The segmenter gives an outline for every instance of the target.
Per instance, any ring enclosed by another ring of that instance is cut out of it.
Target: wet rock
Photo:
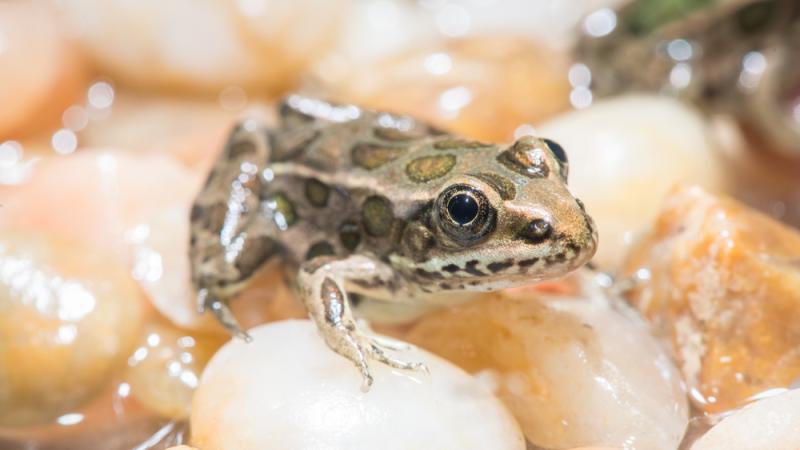
[[[223,94],[226,87],[274,93],[296,84],[300,71],[327,50],[337,34],[342,15],[346,12],[346,2],[310,0],[287,2],[268,0],[241,1],[229,0],[210,0],[199,2],[184,0],[165,3],[155,0],[131,2],[117,0],[98,3],[92,0],[68,0],[61,3],[67,20],[94,62],[115,79],[125,84],[147,87],[202,90]]]
[[[129,368],[125,377],[130,386],[132,395],[145,406],[163,416],[179,420],[188,418],[190,412],[192,396],[198,384],[203,369],[208,361],[218,348],[228,340],[226,336],[191,333],[162,322],[145,325],[136,348],[128,359]]]
[[[377,61],[355,70],[351,67],[337,79],[329,72],[326,88],[334,98],[375,108],[404,113],[429,121],[442,128],[475,138],[503,142],[512,140],[518,127],[523,132],[539,121],[567,108],[570,88],[566,76],[568,65],[564,56],[524,39],[501,37],[476,37],[421,47],[396,56]],[[542,65],[544,59],[549,63]]]
[[[0,142],[6,138],[17,139],[32,132],[57,126],[64,110],[83,93],[82,88],[86,80],[86,69],[75,46],[71,44],[57,18],[45,2],[12,0],[0,3],[0,96],[3,104],[0,110]]]
[[[753,403],[727,417],[711,429],[692,446],[690,450],[794,450],[800,447],[800,390],[791,390]]]
[[[688,420],[687,403],[678,373],[667,355],[651,337],[645,324],[629,311],[620,311],[611,307],[605,298],[586,295],[547,295],[528,288],[500,293],[423,318],[406,336],[407,340],[446,358],[488,382],[518,420],[529,441],[542,448],[567,448],[575,446],[600,444],[624,446],[629,449],[675,449],[681,440]]]
[[[630,296],[630,300],[655,326],[660,334],[670,340],[696,406],[706,413],[723,412],[747,403],[751,397],[770,389],[788,387],[800,377],[800,257],[800,233],[731,199],[715,196],[695,186],[674,191],[665,202],[651,232],[632,253],[626,272],[631,275],[640,274],[648,277]]]
[[[676,100],[649,96],[628,96],[596,102],[588,108],[564,114],[537,127],[537,134],[557,141],[568,152],[570,163],[570,190],[584,202],[595,220],[601,237],[594,262],[607,271],[618,270],[625,253],[624,249],[630,246],[653,220],[664,197],[675,184],[681,182],[692,182],[714,189],[723,188],[724,178],[709,131],[701,115]]]
[[[241,450],[274,448],[297,449],[337,448],[360,449],[405,449],[414,448],[523,450],[525,446],[519,428],[502,405],[474,379],[447,362],[423,351],[415,350],[396,355],[403,358],[427,363],[432,374],[398,371],[376,363],[371,366],[376,381],[367,394],[360,391],[361,377],[352,364],[326,347],[312,323],[307,321],[286,321],[263,326],[250,330],[255,342],[248,344],[235,340],[228,343],[214,356],[204,372],[194,402],[191,419],[192,444],[204,450],[233,449]]]
[[[6,231],[0,243],[0,425],[20,426],[45,422],[82,405],[105,386],[120,368],[132,348],[141,325],[145,302],[140,291],[123,266],[97,249],[30,232],[14,233]]]
[[[162,155],[138,155],[128,152],[97,149],[88,149],[66,156],[52,156],[36,161],[26,178],[16,185],[0,186],[0,204],[4,205],[0,219],[0,227],[34,229],[65,238],[98,246],[125,263],[131,261],[131,251],[126,239],[126,232],[155,215],[179,205],[187,207],[199,186],[201,179],[170,158]]]

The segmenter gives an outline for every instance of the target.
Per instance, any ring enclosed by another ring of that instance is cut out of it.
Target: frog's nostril
[[[541,243],[550,237],[553,231],[550,223],[544,219],[533,219],[522,231],[521,236],[528,241],[535,244]]]

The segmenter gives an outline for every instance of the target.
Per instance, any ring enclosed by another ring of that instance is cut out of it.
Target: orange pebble
[[[0,97],[2,104],[0,111],[0,140],[7,138],[16,138],[34,131],[56,126],[64,110],[83,93],[82,88],[86,80],[86,69],[77,51],[66,38],[55,16],[43,2],[17,0],[0,2]]]
[[[349,71],[344,79],[327,87],[334,97],[370,107],[409,114],[427,120],[440,127],[474,138],[503,142],[511,140],[518,126],[536,124],[543,119],[568,108],[569,86],[567,79],[568,64],[562,56],[521,38],[493,37],[473,37],[420,49],[376,63],[371,66]]]
[[[649,236],[634,250],[626,267],[627,274],[632,275],[643,270],[650,276],[631,293],[630,301],[670,340],[697,407],[707,413],[721,413],[750,402],[751,397],[769,389],[789,387],[800,377],[800,232],[728,198],[715,196],[695,186],[677,190],[667,199]]]

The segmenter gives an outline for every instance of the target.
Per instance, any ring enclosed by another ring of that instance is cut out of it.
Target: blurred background
[[[134,275],[103,294],[111,298],[148,297],[145,307],[114,306],[78,328],[63,328],[76,320],[4,314],[0,302],[0,448],[147,448],[179,442],[191,392],[204,363],[225,338],[208,320],[196,318],[186,280],[185,245],[189,205],[236,119],[249,114],[273,121],[275,101],[289,92],[408,114],[469,138],[505,143],[525,134],[538,134],[559,141],[571,157],[570,187],[597,219],[602,239],[596,265],[612,273],[620,267],[626,249],[655,215],[665,195],[678,183],[693,183],[734,197],[786,224],[800,227],[800,8],[793,0],[294,0],[2,0],[0,12],[0,226],[16,232],[4,246],[23,245],[99,281]],[[254,306],[238,308],[246,325],[269,319],[304,316],[295,306]],[[7,337],[28,334],[42,337],[36,345],[17,345]],[[287,295],[265,282],[262,297]],[[85,262],[86,248],[99,248],[104,256]],[[168,346],[154,362],[144,350]],[[189,336],[173,327],[207,332],[207,337]],[[137,382],[143,394],[134,399]]]

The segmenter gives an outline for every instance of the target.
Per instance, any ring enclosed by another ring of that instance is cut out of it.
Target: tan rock
[[[128,359],[129,368],[125,377],[130,386],[132,395],[145,406],[163,416],[180,420],[188,418],[191,407],[191,400],[205,365],[218,348],[228,340],[226,336],[191,333],[162,322],[147,324],[143,329],[136,348]]]
[[[179,90],[198,90],[220,94],[229,86],[261,92],[278,92],[296,83],[301,70],[327,50],[336,37],[342,17],[347,10],[345,1],[304,0],[288,2],[272,0],[237,1],[233,0],[182,0],[166,3],[156,0],[130,2],[115,0],[97,3],[93,0],[66,0],[61,3],[66,19],[93,61],[120,83],[143,87]]]
[[[0,3],[0,97],[2,104],[0,111],[0,142],[7,138],[16,139],[31,132],[58,126],[63,111],[83,94],[82,88],[85,84],[87,72],[77,50],[68,40],[54,13],[47,7],[47,3],[30,0],[8,0]]]
[[[131,252],[125,237],[131,229],[163,211],[179,206],[188,207],[202,180],[167,156],[150,154],[143,155],[107,149],[87,149],[67,156],[54,155],[36,162],[25,179],[18,184],[0,187],[0,227],[34,229],[73,240],[92,243],[127,264],[131,259]]]
[[[630,299],[672,344],[696,406],[708,413],[723,412],[747,403],[751,397],[769,389],[787,387],[800,377],[800,233],[731,199],[715,196],[697,187],[676,190],[665,202],[650,234],[632,254],[626,268],[628,275],[644,269],[650,278],[631,294]]]
[[[132,93],[120,88],[115,94],[113,106],[108,115],[100,120],[90,121],[86,129],[80,133],[81,144],[86,147],[97,148],[116,148],[138,152],[148,152],[168,154],[195,171],[204,178],[223,147],[237,117],[242,111],[227,111],[214,99],[167,96],[146,96],[138,92]]]
[[[614,309],[602,298],[589,298],[585,294],[577,296],[546,296],[528,288],[501,293],[425,317],[406,334],[407,340],[446,358],[487,381],[516,417],[529,441],[543,448],[566,448],[590,444],[624,445],[629,449],[675,449],[682,438],[688,419],[687,403],[677,371],[650,335],[642,321]]]
[[[758,401],[749,405],[727,417],[711,429],[692,446],[690,450],[795,450],[800,448],[800,390],[796,389],[767,398]]]
[[[621,448],[601,447],[580,447],[582,448],[577,448],[571,450],[624,450]]]
[[[554,53],[524,39],[497,37],[475,37],[425,47],[361,67],[355,71],[351,66],[341,80],[330,79],[327,89],[333,97],[375,108],[405,113],[427,120],[440,127],[478,139],[508,141],[512,139],[517,128],[525,124],[535,124],[547,117],[567,108],[570,88],[565,75],[568,65],[562,55]]]
[[[376,363],[370,365],[375,382],[368,393],[361,392],[361,376],[350,362],[333,352],[325,345],[313,323],[307,320],[278,322],[249,330],[255,341],[249,344],[236,340],[229,341],[212,359],[204,372],[194,399],[191,418],[192,444],[205,450],[315,449],[320,448],[363,450],[381,449],[398,450],[429,448],[443,450],[491,449],[496,450],[521,450],[526,447],[518,426],[499,401],[465,372],[444,360],[421,350],[410,350],[393,356],[427,364],[432,374],[401,371]]]
[[[570,190],[583,201],[597,224],[600,237],[598,249],[593,262],[607,271],[616,272],[624,260],[627,248],[644,232],[658,213],[660,203],[676,183],[687,182],[718,190],[724,188],[725,176],[715,146],[703,117],[699,112],[676,100],[662,97],[639,95],[631,95],[597,101],[588,108],[563,114],[544,123],[537,129],[538,133],[559,143],[568,152],[570,163]]]
[[[130,229],[126,235],[133,254],[133,273],[158,311],[176,325],[202,333],[214,333],[227,336],[228,332],[221,328],[211,313],[199,314],[196,294],[190,280],[189,243],[189,202],[152,215],[148,220]],[[275,266],[257,275],[237,298],[230,303],[242,327],[247,328],[271,321],[292,318],[308,318],[304,308],[284,282],[281,271]]]
[[[24,425],[44,422],[82,405],[107,384],[112,376],[123,366],[141,326],[144,301],[140,290],[122,265],[96,249],[29,232],[12,234],[6,231],[0,243],[0,425]]]

